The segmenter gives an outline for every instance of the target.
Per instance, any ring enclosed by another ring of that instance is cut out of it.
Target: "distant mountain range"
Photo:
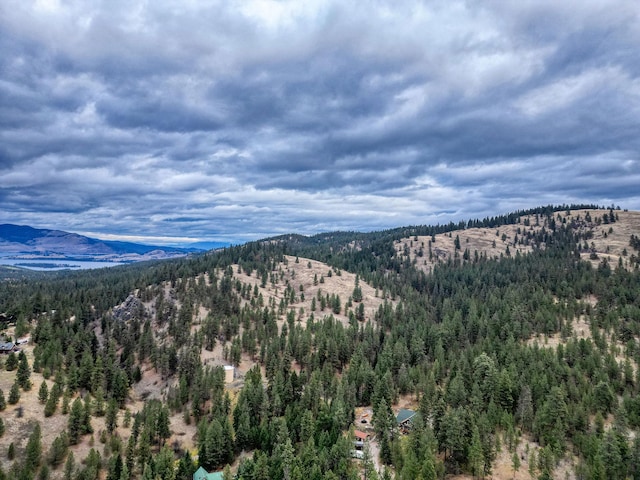
[[[146,245],[128,242],[112,241],[101,240],[59,230],[39,229],[27,226],[8,224],[1,224],[0,229],[0,254],[35,257],[60,258],[78,257],[94,259],[137,261],[155,258],[166,258],[186,255],[186,254],[203,250],[199,248],[182,248]]]

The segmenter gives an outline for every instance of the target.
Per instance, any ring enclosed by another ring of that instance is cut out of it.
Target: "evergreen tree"
[[[232,474],[230,466],[228,464],[224,467],[223,472],[223,480],[234,480],[233,474]],[[285,475],[285,480],[291,480],[291,476],[287,478]]]
[[[47,456],[47,462],[55,468],[56,467],[62,464],[67,457],[68,449],[68,437],[66,432],[62,432],[59,436],[54,439],[51,446]]]
[[[472,436],[468,458],[469,467],[473,476],[478,477],[482,476],[484,469],[484,457],[478,427],[474,424],[472,432]]]
[[[126,463],[125,462],[122,466],[122,468],[119,480],[130,480],[130,473],[129,471]],[[188,479],[188,477],[177,477],[179,478],[183,478]]]
[[[82,425],[81,430],[83,434],[93,433],[93,429],[91,423],[92,407],[92,403],[90,395],[86,395],[83,407],[82,418]]]
[[[11,388],[8,399],[8,403],[12,405],[13,405],[17,404],[20,399],[20,393],[19,384],[17,380],[18,379],[16,379]]]
[[[18,358],[12,350],[9,354],[5,363],[5,368],[7,371],[11,371],[15,370],[18,366]]]
[[[48,397],[45,404],[44,411],[44,417],[48,417],[52,416],[55,412],[57,405],[58,400],[56,396],[52,394],[48,395]]]
[[[31,387],[31,383],[30,378],[31,372],[25,352],[21,351],[18,356],[19,361],[18,366],[17,377],[17,381],[23,390],[29,390]]]
[[[108,433],[112,435],[117,426],[117,422],[118,404],[113,398],[108,401],[105,420],[105,425]]]
[[[640,437],[636,436],[633,441],[630,453],[629,470],[629,475],[635,480],[640,480]]]
[[[144,465],[143,469],[142,480],[154,480],[152,466],[148,463]]]
[[[511,458],[512,463],[513,475],[514,478],[521,465],[519,456],[517,452],[518,451],[514,451],[512,455],[512,460]]]
[[[39,473],[38,471],[38,479],[41,480],[48,480],[50,477],[50,472],[49,467],[46,463],[40,467]]]
[[[105,413],[105,408],[104,391],[101,386],[94,389],[93,412],[96,417],[102,417]]]
[[[84,411],[83,404],[80,398],[76,398],[71,407],[69,414],[67,431],[69,436],[69,443],[73,445],[77,444],[82,434],[84,434]]]
[[[421,476],[422,480],[436,480],[437,476],[435,466],[432,455],[427,454],[421,468]],[[385,472],[387,471],[385,468]]]
[[[71,394],[68,388],[65,391],[63,395],[62,410],[62,414],[64,414],[65,415],[69,413],[70,408],[70,404]]]
[[[161,448],[159,453],[154,456],[154,472],[156,477],[160,477],[164,480],[174,480],[175,476],[174,461],[174,456],[172,450],[166,445]]]
[[[31,473],[35,473],[40,464],[42,455],[41,432],[40,424],[36,423],[27,443],[25,451],[24,468]]]
[[[64,480],[73,480],[75,477],[75,462],[74,455],[71,450],[68,455],[65,463],[64,472]]]
[[[537,459],[536,450],[532,449],[529,455],[528,460],[528,470],[531,477],[534,478],[537,470],[537,464],[538,466]]]
[[[122,473],[123,466],[122,457],[119,455],[114,455],[109,462],[109,466],[107,476],[107,480],[120,480]]]
[[[607,479],[622,479],[626,478],[627,463],[619,442],[613,429],[609,429],[605,434],[601,447],[601,455]]]
[[[45,404],[46,403],[49,396],[49,393],[47,384],[45,380],[43,380],[39,389],[38,394],[38,398],[41,404]]]
[[[185,479],[191,478],[196,469],[196,466],[188,450],[187,450],[181,458],[178,463],[176,474],[176,479],[180,480]]]
[[[166,406],[161,405],[157,413],[157,418],[155,427],[159,445],[163,445],[165,440],[171,436],[171,433],[169,421],[169,412]]]

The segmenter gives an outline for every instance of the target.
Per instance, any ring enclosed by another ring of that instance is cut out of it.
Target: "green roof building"
[[[208,473],[203,467],[199,467],[193,475],[193,480],[223,480],[223,472],[218,472]]]
[[[416,414],[416,412],[412,410],[405,409],[401,409],[398,413],[396,417],[397,425],[401,427],[405,427],[409,426],[413,418]]]

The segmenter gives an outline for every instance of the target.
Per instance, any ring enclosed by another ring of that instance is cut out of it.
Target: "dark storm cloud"
[[[353,5],[327,1],[296,2],[257,0],[242,3],[157,1],[146,4],[9,0],[0,7],[0,195],[1,221],[165,242],[171,238],[237,241],[286,232],[311,233],[335,229],[368,230],[410,224],[447,222],[549,203],[590,202],[640,209],[640,139],[640,22],[636,3],[632,0],[487,2],[366,2]]]

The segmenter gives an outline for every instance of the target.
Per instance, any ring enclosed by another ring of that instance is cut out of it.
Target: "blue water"
[[[14,266],[31,270],[38,271],[80,270],[102,268],[123,265],[125,263],[117,262],[106,262],[60,259],[24,259],[6,258],[0,257],[0,265],[5,265]]]

